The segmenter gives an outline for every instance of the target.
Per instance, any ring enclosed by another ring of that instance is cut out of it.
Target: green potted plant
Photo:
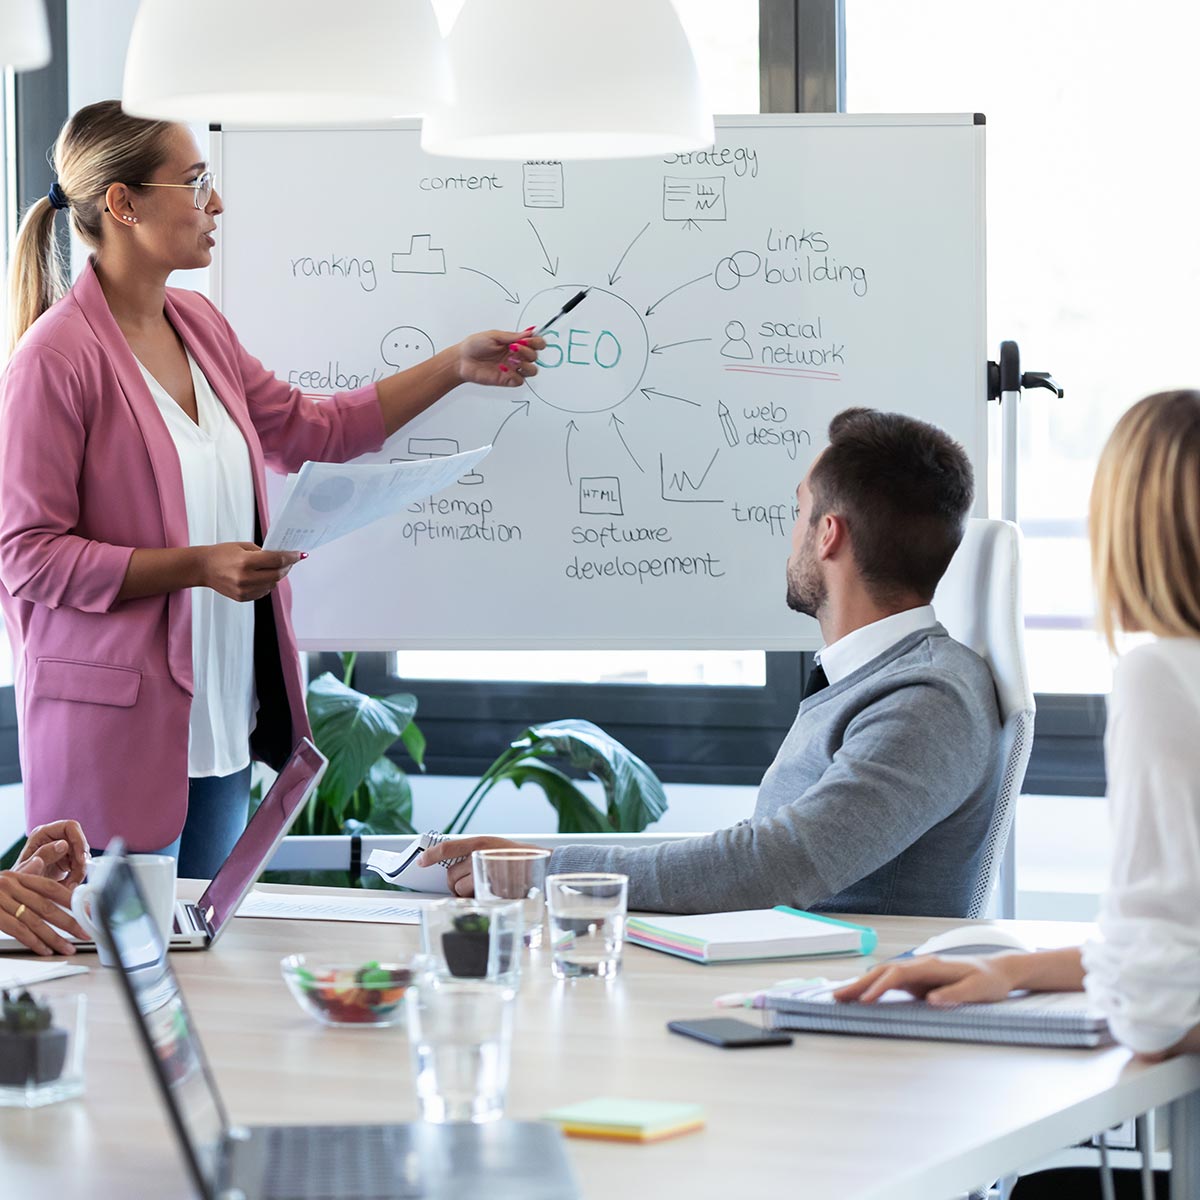
[[[20,1087],[30,1082],[39,1084],[59,1079],[65,1065],[68,1043],[68,1032],[53,1025],[51,1008],[37,1001],[28,991],[19,992],[1,991],[2,1007],[0,1014],[0,1085]]]
[[[484,912],[465,912],[452,920],[451,927],[442,934],[442,952],[451,975],[459,979],[483,979],[487,973],[487,956],[491,946],[491,921]],[[503,974],[511,967],[516,940],[513,934],[500,934],[498,971]]]
[[[407,692],[376,698],[352,688],[355,654],[342,654],[342,680],[327,671],[308,684],[307,705],[315,743],[331,761],[319,788],[291,830],[294,835],[341,834],[353,835],[414,834],[411,785],[405,773],[388,754],[398,740],[422,772],[426,742],[414,719],[418,699]],[[586,720],[571,718],[528,727],[502,752],[481,777],[442,832],[463,834],[487,794],[503,780],[522,788],[528,782],[540,787],[556,812],[559,833],[640,832],[664,813],[668,804],[662,785],[650,767],[604,730]],[[356,878],[346,871],[267,872],[266,881],[341,886],[388,887],[386,882],[371,874]],[[598,808],[581,789],[573,775],[598,780],[604,791],[604,805]]]

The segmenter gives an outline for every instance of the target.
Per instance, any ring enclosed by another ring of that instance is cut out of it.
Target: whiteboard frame
[[[989,469],[988,351],[987,346],[986,122],[980,113],[919,114],[755,113],[715,116],[715,127],[721,130],[744,128],[901,127],[974,127],[975,243],[973,250],[975,276],[978,281],[978,317],[974,337],[976,414],[974,428],[975,499],[971,515],[982,518],[988,515]],[[759,637],[751,647],[742,637],[614,638],[548,636],[534,640],[506,639],[500,644],[479,639],[415,636],[411,639],[339,638],[297,638],[300,651],[384,652],[402,650],[540,650],[544,649],[617,650],[751,650],[793,652],[819,649],[823,643],[815,621],[797,616],[795,637]],[[296,127],[210,125],[210,165],[219,185],[223,164],[223,135],[240,133],[420,130],[420,120],[406,120]],[[213,302],[223,311],[222,242],[219,238],[210,271]]]

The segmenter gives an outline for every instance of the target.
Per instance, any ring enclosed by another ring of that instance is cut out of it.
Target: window
[[[1192,151],[1194,99],[1192,49],[1200,32],[1200,10],[1188,0],[1167,0],[1142,12],[1116,0],[1046,5],[1030,0],[905,0],[846,0],[846,108],[859,112],[981,111],[987,116],[989,344],[994,354],[1003,338],[1019,342],[1024,369],[1049,369],[1067,390],[1061,402],[1045,391],[1030,392],[1022,405],[1019,462],[1019,515],[1026,538],[1027,649],[1035,690],[1042,693],[1107,693],[1111,683],[1110,659],[1094,629],[1085,522],[1089,490],[1099,449],[1120,412],[1146,393],[1195,381],[1193,317],[1200,262],[1194,199],[1200,168]]]

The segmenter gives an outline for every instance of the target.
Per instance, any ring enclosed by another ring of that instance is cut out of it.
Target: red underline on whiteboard
[[[726,366],[725,371],[749,373],[759,373],[771,375],[781,375],[806,378],[829,382],[840,381],[840,374],[835,373],[786,368],[760,367],[742,367]]]

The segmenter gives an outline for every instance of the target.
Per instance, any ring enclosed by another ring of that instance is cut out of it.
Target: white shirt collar
[[[839,682],[913,633],[933,627],[937,622],[932,604],[894,614],[859,628],[818,651],[816,657],[823,668],[831,685]]]

